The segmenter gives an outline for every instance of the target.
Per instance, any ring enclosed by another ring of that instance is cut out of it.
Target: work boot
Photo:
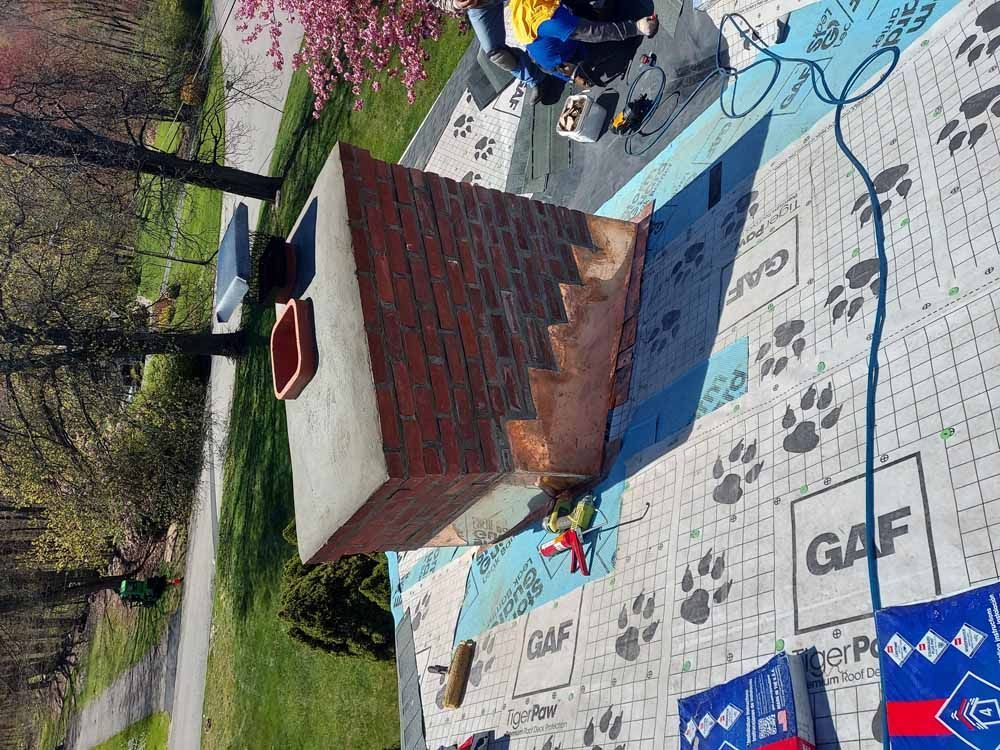
[[[492,50],[487,53],[487,58],[495,65],[499,68],[507,72],[514,73],[517,69],[518,65],[518,61],[516,56],[510,48],[503,46]]]

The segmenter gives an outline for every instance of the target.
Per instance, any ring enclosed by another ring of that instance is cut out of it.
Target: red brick
[[[398,216],[395,203],[394,191],[391,181],[379,180],[377,192],[378,194],[379,211],[383,218],[385,226],[394,226],[398,224]]]
[[[484,419],[478,419],[477,423],[482,449],[484,462],[484,466],[487,471],[500,471],[499,456],[495,440],[492,421]]]
[[[392,362],[393,377],[399,414],[403,416],[413,416],[415,412],[414,399],[407,364],[401,361]]]
[[[631,366],[635,349],[631,347],[619,353],[616,362],[616,369],[626,368]]]
[[[402,203],[412,203],[412,196],[410,190],[410,183],[408,174],[406,168],[399,165],[392,165],[392,173],[398,201]]]
[[[400,447],[400,433],[398,423],[399,416],[396,403],[391,390],[387,388],[377,388],[376,393],[383,446],[390,447]]]
[[[376,283],[380,299],[385,303],[391,305],[395,303],[392,275],[389,266],[389,260],[387,255],[376,255],[374,259]]]
[[[416,188],[423,188],[425,185],[425,173],[416,169],[411,168],[408,170],[412,185]]]
[[[473,419],[473,414],[471,400],[467,392],[463,389],[453,389],[453,398],[456,408],[457,423],[456,425],[459,435],[463,441],[467,442],[475,439],[475,425]]]
[[[389,370],[383,347],[383,340],[379,335],[371,331],[366,332],[373,375],[373,379],[376,384],[388,383],[390,375]]]
[[[470,313],[466,310],[459,310],[457,314],[459,327],[463,346],[467,357],[471,357],[478,356],[478,345],[475,327]]]
[[[453,423],[450,419],[438,419],[438,425],[441,435],[441,442],[448,473],[453,473],[461,471],[460,453]]]
[[[435,363],[429,363],[430,378],[433,390],[435,404],[439,412],[446,413],[450,413],[451,407],[451,395],[449,385],[447,372],[443,364]]]
[[[403,334],[406,357],[406,364],[409,369],[410,378],[413,383],[428,384],[428,378],[427,369],[421,335],[416,331],[405,331]]]
[[[445,278],[446,273],[445,270],[444,259],[440,251],[439,245],[436,239],[429,237],[424,237],[425,254],[430,272],[432,277],[437,278]]]
[[[624,323],[621,339],[620,348],[627,348],[634,345],[638,320],[638,317],[633,317]]]
[[[488,244],[486,241],[483,228],[477,224],[469,224],[469,228],[471,236],[471,247],[477,261],[482,265],[489,265],[491,261],[490,255],[488,251]]]
[[[452,381],[459,383],[466,383],[466,375],[465,358],[462,352],[461,340],[455,334],[447,334],[442,336],[447,357],[449,371]]]
[[[409,279],[405,277],[395,277],[394,282],[396,303],[400,321],[402,325],[406,326],[415,327],[419,325],[415,304],[413,298],[413,294]]]
[[[358,275],[357,280],[364,319],[366,324],[377,325],[379,320],[378,313],[378,303],[373,279],[368,275]]]
[[[373,269],[367,234],[362,228],[356,227],[352,227],[350,231],[352,236],[352,248],[356,264],[356,270],[360,273],[371,273]]]
[[[469,382],[473,398],[473,403],[476,414],[489,414],[489,399],[487,386],[482,369],[478,362],[473,360],[468,362],[469,378]]]
[[[497,386],[489,386],[489,392],[490,400],[493,411],[493,414],[502,416],[506,414],[506,407],[502,390]]]
[[[464,455],[467,472],[481,472],[483,469],[483,463],[480,455],[477,451],[465,450]]]
[[[443,252],[447,257],[458,258],[456,242],[452,232],[451,223],[445,216],[439,214],[438,221],[438,232],[440,239]]]
[[[385,350],[390,359],[398,360],[403,358],[403,352],[402,337],[397,314],[394,310],[383,309],[383,329],[385,346]]]
[[[566,320],[562,297],[555,282],[547,277],[544,282],[545,301],[548,309],[547,316],[550,320],[557,321],[562,321]]]
[[[456,324],[451,302],[448,297],[447,286],[442,282],[433,282],[432,284],[434,297],[441,326],[444,329],[451,330],[455,329]]]
[[[464,279],[466,283],[472,285],[476,283],[476,272],[474,262],[468,241],[462,240],[458,242],[458,250],[463,272]]]
[[[486,338],[481,335],[479,344],[482,357],[483,364],[487,379],[491,382],[498,381],[499,375],[496,357],[493,351],[493,344]]]
[[[433,303],[433,296],[428,272],[425,261],[420,257],[410,256],[409,261],[412,277],[414,293],[418,302],[424,305],[429,305]]]
[[[504,384],[508,400],[512,408],[518,410],[522,408],[520,388],[511,369],[505,366],[504,371]]]
[[[503,224],[508,224],[510,221],[506,207],[507,196],[505,193],[498,191],[492,191],[493,203],[497,216],[498,221]]]
[[[480,281],[480,285],[485,297],[486,305],[491,308],[495,308],[499,306],[499,300],[492,277],[488,268],[483,268],[479,270]]]
[[[389,471],[389,477],[406,477],[406,467],[403,461],[402,455],[393,451],[385,451],[385,459],[386,467]]]
[[[506,268],[502,251],[498,246],[494,245],[491,249],[493,268],[499,286],[503,289],[510,289],[511,285]]]
[[[364,217],[364,211],[362,203],[362,184],[360,179],[345,179],[345,194],[349,221],[353,222],[363,223]]]
[[[443,473],[441,459],[437,450],[425,446],[423,456],[423,462],[425,471],[429,474],[439,474]]]
[[[491,315],[491,325],[498,356],[502,358],[512,356],[512,352],[504,319],[501,315]]]
[[[414,391],[414,398],[416,403],[417,419],[420,426],[422,438],[425,442],[436,441],[438,437],[437,422],[434,407],[434,398],[432,392],[429,388],[416,388]]]
[[[436,216],[429,195],[424,191],[415,191],[414,196],[414,201],[417,211],[419,217],[421,230],[424,235],[433,235],[437,234],[437,227]]]
[[[466,287],[466,292],[468,299],[468,303],[473,313],[475,324],[479,330],[486,330],[486,317],[483,299],[481,291],[476,287]]]
[[[413,208],[408,206],[399,206],[399,213],[405,241],[409,252],[422,252],[422,244],[421,237],[417,221],[417,215]]]
[[[450,285],[453,300],[455,305],[463,305],[467,304],[464,281],[461,268],[457,260],[448,259],[446,262],[447,274]]]
[[[402,234],[399,229],[391,228],[386,230],[386,245],[387,251],[390,261],[390,268],[394,273],[405,274],[409,274],[409,269]]]
[[[438,214],[449,212],[447,192],[442,182],[442,178],[435,174],[428,174],[427,179],[430,189],[434,207]]]
[[[444,356],[444,351],[440,342],[437,327],[438,324],[436,314],[432,309],[422,308],[420,311],[420,320],[422,331],[424,346],[428,357],[440,357]]]
[[[423,462],[423,449],[419,425],[414,421],[403,421],[403,431],[405,450],[408,461],[408,475],[411,479],[424,477],[425,473]]]
[[[358,165],[358,172],[366,188],[374,191],[377,187],[377,177],[375,163],[371,156],[367,151],[359,149],[357,153]]]
[[[518,365],[522,370],[527,367],[528,363],[527,352],[525,341],[520,335],[512,335],[511,338],[512,349],[514,354],[514,357]]]
[[[474,186],[464,182],[460,184],[465,212],[470,221],[478,221],[478,202],[475,195]]]

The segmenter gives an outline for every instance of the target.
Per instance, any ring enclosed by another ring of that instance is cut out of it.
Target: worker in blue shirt
[[[658,24],[655,14],[636,21],[595,21],[584,18],[576,13],[562,0],[511,0],[512,22],[515,36],[538,66],[565,80],[575,80],[573,73],[580,62],[584,61],[587,53],[586,44],[621,41],[640,35],[650,37],[655,34]]]

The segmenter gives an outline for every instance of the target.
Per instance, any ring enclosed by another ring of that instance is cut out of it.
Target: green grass
[[[322,654],[290,640],[276,615],[283,562],[295,551],[280,537],[283,528],[293,516],[291,471],[284,406],[273,398],[268,352],[259,346],[238,363],[226,460],[217,567],[218,579],[204,712],[212,727],[203,733],[203,748],[250,747],[381,749],[399,743],[395,664]],[[440,41],[430,47],[432,59],[414,106],[407,106],[404,89],[394,82],[385,83],[381,92],[368,94],[364,110],[353,113],[349,91],[332,99],[318,120],[312,117],[312,99],[303,70],[295,72],[286,102],[270,173],[286,175],[279,209],[262,211],[260,230],[287,237],[333,145],[341,139],[369,149],[376,158],[397,161],[470,41],[451,23]],[[272,305],[244,307],[243,327],[265,342],[275,319]]]
[[[130,726],[118,734],[93,748],[93,750],[166,750],[168,741],[170,720],[169,714],[160,711]]]

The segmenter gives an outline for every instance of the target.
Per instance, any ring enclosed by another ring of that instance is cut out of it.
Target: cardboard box
[[[894,750],[934,750],[941,748],[992,750],[1000,746],[1000,584],[995,583],[951,596],[920,603],[883,609],[876,614],[876,627],[879,644],[888,730]]]
[[[814,730],[802,663],[798,656],[780,653],[762,666],[731,681],[679,700],[678,704],[682,750],[756,750],[762,748],[773,750],[812,750],[815,746]]]

